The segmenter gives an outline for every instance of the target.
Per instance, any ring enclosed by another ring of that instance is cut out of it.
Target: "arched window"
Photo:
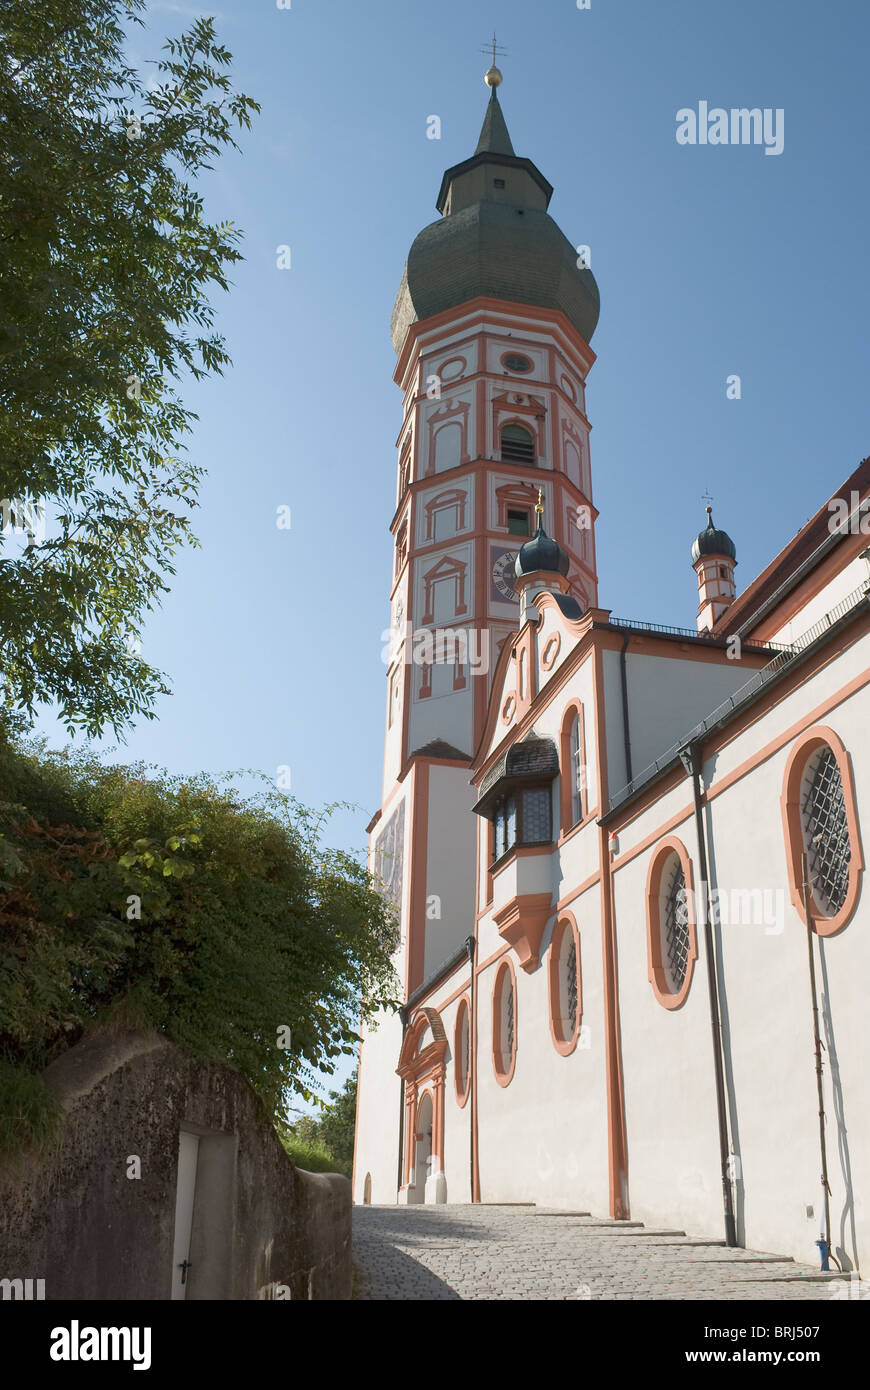
[[[576,824],[582,817],[583,768],[581,758],[580,724],[579,715],[575,715],[571,722],[569,744],[569,768],[571,799],[571,810],[572,824]]]
[[[651,860],[647,883],[647,917],[649,978],[659,1002],[668,1009],[678,1008],[684,1001],[689,990],[697,948],[691,861],[680,840],[669,837],[659,844]]]
[[[804,878],[808,886],[813,924],[818,935],[831,935],[840,930],[850,918],[857,899],[863,864],[853,781],[848,753],[838,735],[823,725],[808,731],[793,749],[786,768],[783,810],[792,901],[805,920]]]
[[[848,890],[851,850],[842,780],[835,754],[828,744],[818,748],[808,759],[804,772],[801,811],[804,845],[808,860],[809,882],[825,917],[834,917],[845,902]]]
[[[464,1106],[468,1098],[470,1083],[470,1017],[467,999],[463,996],[458,1005],[454,1038],[454,1076],[456,1096],[459,1106]]]
[[[525,464],[535,464],[535,449],[534,438],[530,430],[523,426],[516,423],[510,423],[503,426],[501,432],[501,461]]]
[[[516,990],[513,969],[509,960],[504,960],[498,969],[493,992],[493,1033],[492,1044],[495,1075],[500,1085],[506,1086],[512,1078],[515,1067],[517,1046],[516,1023]]]
[[[588,810],[586,782],[587,778],[585,762],[585,737],[582,705],[574,701],[565,712],[562,725],[560,755],[561,791],[561,827],[563,835],[581,821]]]
[[[550,950],[549,979],[551,1032],[556,1049],[564,1056],[573,1052],[579,1035],[582,1006],[579,935],[572,914],[567,914],[556,923]]]

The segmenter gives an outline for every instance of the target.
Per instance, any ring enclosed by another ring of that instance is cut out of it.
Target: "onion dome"
[[[706,528],[700,532],[692,546],[691,554],[693,563],[697,562],[702,556],[724,556],[736,562],[736,548],[734,543],[725,531],[714,527],[712,517],[712,509],[709,505],[706,509],[708,519],[708,523]]]
[[[588,344],[596,327],[600,305],[598,287],[590,269],[578,265],[577,251],[547,212],[553,188],[529,159],[516,156],[496,92],[502,75],[492,68],[485,78],[492,91],[475,154],[445,172],[436,206],[442,217],[422,230],[411,246],[394,307],[391,328],[394,349],[400,354],[408,330],[414,323],[481,296],[562,311]]]
[[[535,572],[542,571],[560,574],[567,577],[569,566],[569,555],[554,539],[547,536],[540,519],[537,530],[533,538],[526,542],[520,549],[515,562],[515,574],[517,578]]]

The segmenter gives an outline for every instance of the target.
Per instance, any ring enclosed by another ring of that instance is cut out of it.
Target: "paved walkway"
[[[356,1206],[353,1208],[356,1298],[371,1300],[591,1300],[640,1299],[817,1300],[848,1296],[844,1280],[786,1258],[744,1250],[727,1250],[721,1242],[687,1237],[681,1232],[646,1228],[640,1223],[606,1221],[581,1213],[558,1211],[530,1206]]]

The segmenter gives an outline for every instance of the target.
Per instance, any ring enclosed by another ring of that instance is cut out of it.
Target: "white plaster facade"
[[[532,1202],[643,1220],[721,1240],[727,1194],[739,1243],[812,1261],[823,1218],[808,936],[790,869],[801,822],[788,821],[788,770],[815,729],[842,748],[844,805],[849,802],[849,892],[840,917],[810,911],[823,1057],[832,1248],[844,1268],[859,1268],[870,1243],[870,1054],[863,989],[870,976],[870,910],[863,887],[862,814],[870,802],[870,571],[861,535],[832,533],[826,506],[703,634],[612,621],[598,605],[585,381],[594,354],[562,315],[478,299],[413,326],[398,361],[407,417],[400,436],[400,503],[392,529],[412,537],[394,580],[410,642],[420,626],[465,625],[491,634],[492,664],[486,673],[420,693],[419,671],[398,648],[387,677],[405,691],[387,730],[383,808],[373,828],[374,852],[398,798],[407,807],[402,882],[404,1017],[384,1019],[362,1044],[355,1168],[355,1201]],[[559,766],[548,775],[552,834],[495,856],[491,811],[473,813],[498,786],[513,787],[508,761],[531,735],[553,747]],[[493,582],[492,549],[523,544],[508,532],[500,490],[535,475],[550,530],[570,559],[568,577],[542,571],[530,579],[522,607]],[[666,853],[685,863],[694,897],[688,961],[681,989],[668,999],[655,969],[663,929],[652,883]],[[534,469],[505,465],[498,452],[499,419],[514,418],[512,395],[535,401],[538,450]],[[574,1046],[560,1040],[553,1016],[565,1007],[553,943],[570,926],[579,945]],[[437,606],[427,599],[427,574],[445,556],[463,569],[463,608],[451,577]],[[699,842],[692,779],[677,750],[681,744],[697,748],[703,843]],[[506,1062],[502,988],[508,971],[514,992],[513,1046]],[[522,383],[504,383],[505,345],[532,364]],[[712,993],[705,916],[704,855],[714,899]],[[839,489],[840,496],[870,495],[869,459]],[[570,720],[582,710],[581,753],[570,763]],[[425,508],[451,488],[462,500],[448,499],[434,529]],[[721,1126],[716,1094],[716,1058],[725,1086]],[[573,525],[577,507],[589,507],[589,528]],[[579,810],[574,814],[573,780],[582,762]],[[440,399],[425,395],[433,376],[440,381]],[[797,645],[782,656],[769,643]]]

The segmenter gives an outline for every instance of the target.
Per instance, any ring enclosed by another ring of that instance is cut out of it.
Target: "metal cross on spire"
[[[492,66],[496,67],[496,58],[497,54],[507,56],[507,50],[497,45],[496,34],[494,30],[491,43],[479,50],[483,53],[487,53],[491,52]]]

